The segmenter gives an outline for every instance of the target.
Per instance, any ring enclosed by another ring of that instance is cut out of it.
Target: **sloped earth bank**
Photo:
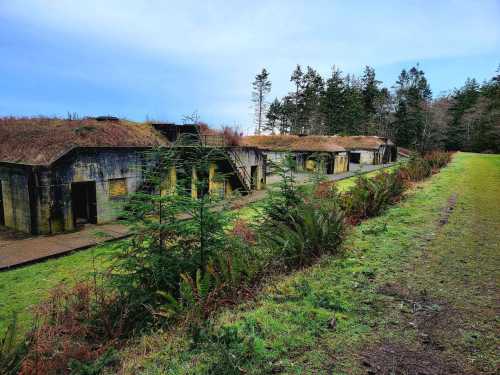
[[[498,368],[500,253],[500,156],[458,153],[448,167],[411,191],[405,200],[379,217],[365,222],[354,228],[345,241],[343,254],[337,257],[326,257],[315,266],[269,282],[256,300],[220,314],[215,323],[216,333],[232,328],[240,339],[237,345],[213,347],[194,345],[187,335],[178,332],[145,337],[123,353],[122,373],[180,374],[229,373],[221,367],[221,358],[227,358],[236,373],[249,374],[277,373],[288,374],[402,374],[420,375],[451,374],[497,374]]]

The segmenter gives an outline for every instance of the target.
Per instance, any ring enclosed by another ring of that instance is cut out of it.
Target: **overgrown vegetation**
[[[263,276],[308,266],[325,254],[332,254],[338,251],[347,223],[353,223],[378,214],[401,197],[408,175],[411,181],[427,177],[413,172],[417,164],[437,165],[443,157],[437,153],[422,159],[416,158],[405,167],[406,172],[380,173],[370,180],[359,176],[352,190],[339,194],[334,187],[321,194],[310,194],[296,186],[290,157],[277,169],[283,178],[278,190],[270,195],[264,207],[264,218],[250,226],[241,221],[232,230],[224,208],[215,209],[218,201],[209,191],[207,158],[203,157],[208,150],[201,147],[173,148],[152,152],[146,176],[146,191],[133,194],[128,201],[124,215],[135,233],[130,240],[122,242],[122,248],[101,284],[96,282],[92,286],[81,284],[67,291],[54,290],[50,299],[38,308],[38,323],[29,337],[29,353],[24,360],[23,367],[28,373],[34,369],[47,372],[96,371],[109,361],[105,357],[125,339],[142,332],[176,324],[190,332],[193,350],[210,351],[216,346],[216,361],[207,365],[207,373],[237,373],[240,365],[235,353],[244,354],[247,361],[258,360],[259,345],[231,332],[222,332],[211,326],[212,316],[223,306],[231,305],[253,294],[252,290]],[[347,309],[346,304],[336,297],[316,295],[318,309],[329,308],[341,312]],[[186,171],[186,178],[178,178],[175,187],[164,183],[172,168]],[[179,220],[179,215],[187,215],[184,220]],[[100,358],[93,368],[91,362]],[[196,199],[191,193],[197,191]]]
[[[124,374],[198,374],[217,373],[348,374],[359,375],[369,373],[486,374],[495,373],[497,358],[495,336],[495,278],[498,273],[498,231],[490,230],[499,226],[498,201],[490,202],[498,193],[498,169],[500,159],[496,156],[458,154],[451,167],[411,191],[406,199],[380,216],[368,220],[353,228],[343,245],[345,257],[324,257],[319,263],[283,277],[268,280],[257,298],[236,309],[228,309],[212,319],[206,336],[196,344],[183,330],[176,330],[143,337],[122,353]],[[461,189],[460,198],[449,224],[438,230],[444,210],[458,185]],[[487,239],[488,243],[478,242],[479,238]]]

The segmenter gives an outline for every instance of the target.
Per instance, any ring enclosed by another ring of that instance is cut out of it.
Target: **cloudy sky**
[[[375,67],[379,79],[391,87],[402,68],[408,68],[417,63],[425,71],[435,95],[461,85],[467,77],[474,77],[481,81],[492,77],[500,62],[500,0],[455,1],[423,0],[378,1],[322,0],[245,1],[91,0],[0,0],[0,115],[65,115],[70,112],[86,115],[109,114],[141,121],[147,118],[177,121],[196,111],[202,119],[214,125],[237,125],[243,130],[252,129],[251,83],[256,73],[265,67],[270,71],[273,88],[270,96],[281,96],[291,89],[289,78],[295,64],[310,65],[327,76],[334,64],[345,72],[360,74],[365,64]]]

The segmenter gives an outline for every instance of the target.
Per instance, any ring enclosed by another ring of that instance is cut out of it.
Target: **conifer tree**
[[[295,106],[294,111],[294,117],[291,128],[291,132],[295,134],[300,133],[300,129],[302,128],[302,115],[304,103],[303,102],[303,77],[304,75],[302,71],[301,67],[298,63],[295,70],[292,73],[290,81],[294,83],[295,87],[295,92],[291,96],[293,97]]]
[[[257,74],[254,81],[252,85],[253,87],[252,99],[255,105],[255,118],[256,128],[255,133],[259,135],[261,133],[264,122],[266,110],[267,109],[266,96],[270,93],[272,84],[269,78],[269,74],[264,67],[261,72],[262,73]]]
[[[408,71],[403,69],[396,83],[396,96],[397,106],[395,116],[395,136],[397,144],[406,147],[422,150],[423,144],[422,137],[425,124],[426,109],[432,97],[432,93],[424,73],[418,66],[412,68]]]

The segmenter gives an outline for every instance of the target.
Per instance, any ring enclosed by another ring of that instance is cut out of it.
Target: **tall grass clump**
[[[379,215],[386,207],[398,201],[405,189],[405,183],[401,174],[397,171],[388,173],[383,172],[370,179],[360,175],[356,180],[355,185],[348,191],[342,195],[341,204],[349,223],[354,225],[367,218]]]
[[[407,162],[399,168],[399,172],[402,178],[410,182],[416,182],[421,181],[430,176],[448,164],[451,160],[451,152],[433,151],[425,154],[423,157],[417,154],[412,154]]]
[[[451,161],[452,153],[448,152],[438,151],[433,151],[426,153],[423,157],[430,165],[432,169],[437,171],[438,170],[444,167]]]
[[[107,366],[112,359],[109,355],[127,329],[126,325],[130,324],[127,307],[118,301],[119,297],[106,291],[102,286],[97,286],[90,283],[79,283],[75,287],[67,288],[60,286],[52,290],[48,299],[36,307],[35,316],[35,327],[29,335],[29,351],[21,364],[19,374],[56,374],[74,373],[74,369],[88,366],[105,353],[108,353]]]

